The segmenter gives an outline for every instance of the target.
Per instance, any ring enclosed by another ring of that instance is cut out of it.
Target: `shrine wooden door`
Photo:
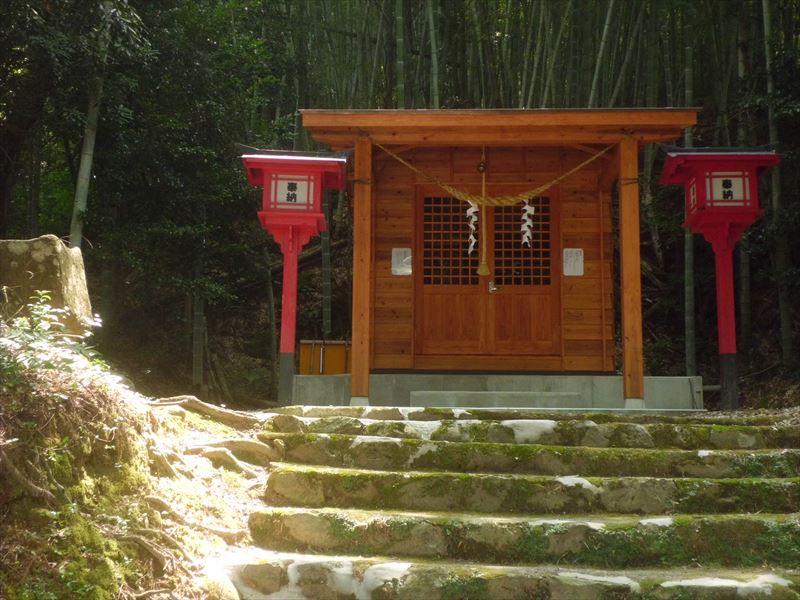
[[[421,357],[435,355],[456,357],[450,368],[475,368],[481,365],[480,356],[523,356],[560,355],[559,242],[557,204],[554,193],[529,200],[534,209],[530,246],[522,245],[522,204],[486,209],[486,248],[490,275],[478,276],[482,228],[479,223],[476,233],[477,243],[473,252],[468,254],[469,227],[465,212],[468,205],[436,189],[424,187],[419,190],[417,201],[417,242],[415,250],[415,354]],[[506,361],[509,370],[530,367],[523,361]],[[445,368],[449,363],[440,360],[431,364]],[[489,191],[494,194],[513,193],[507,189]],[[467,358],[471,356],[477,359],[473,364]]]

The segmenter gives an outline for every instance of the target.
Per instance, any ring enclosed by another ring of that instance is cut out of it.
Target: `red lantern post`
[[[780,156],[773,151],[719,148],[669,148],[660,181],[662,185],[683,184],[685,192],[686,219],[682,226],[695,233],[701,233],[712,246],[715,256],[718,335],[719,343],[722,408],[733,409],[739,407],[736,385],[736,335],[732,251],[746,229],[763,213],[758,203],[758,176],[764,169],[780,162]]]
[[[260,154],[246,154],[242,156],[249,183],[254,186],[263,186],[262,210],[257,213],[263,228],[270,232],[281,248],[284,258],[281,316],[279,402],[285,404],[291,403],[295,360],[297,298],[297,273],[299,253],[310,238],[325,230],[326,223],[322,208],[322,194],[325,189],[344,189],[346,159],[329,155],[277,151]]]

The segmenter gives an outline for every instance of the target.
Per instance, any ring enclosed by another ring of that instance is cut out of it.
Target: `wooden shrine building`
[[[644,144],[673,141],[697,121],[695,109],[576,109],[568,110],[304,110],[303,123],[315,140],[336,150],[353,148],[353,300],[351,398],[356,400],[370,397],[370,374],[404,372],[612,374],[621,367],[625,407],[642,407],[645,400],[640,259],[639,151]],[[620,277],[621,323],[615,324],[615,277]],[[615,332],[618,326],[622,342],[622,365],[615,365]],[[613,231],[612,193],[618,193],[618,232]],[[619,234],[619,274],[614,272],[614,234]]]

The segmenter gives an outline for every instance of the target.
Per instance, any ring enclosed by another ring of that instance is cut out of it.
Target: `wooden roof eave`
[[[317,141],[338,149],[352,147],[359,136],[367,136],[374,142],[385,145],[438,146],[462,145],[529,146],[562,146],[566,145],[614,143],[630,137],[644,143],[671,141],[678,137],[686,126],[695,125],[697,109],[575,109],[571,110],[470,110],[414,111],[341,111],[311,110],[303,111],[303,123]]]

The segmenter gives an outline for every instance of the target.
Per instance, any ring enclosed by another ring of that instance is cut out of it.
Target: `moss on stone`
[[[326,518],[329,534],[341,543],[349,544],[357,537],[358,533],[354,527],[354,523],[343,516],[336,514],[327,514]]]
[[[525,529],[517,539],[507,551],[504,558],[513,563],[537,564],[553,558],[548,551],[549,540],[544,527],[530,527]],[[552,533],[562,530],[557,526],[550,529],[547,533]],[[498,556],[495,558],[502,558]]]
[[[452,574],[441,582],[439,586],[440,595],[442,600],[485,600],[488,596],[488,585],[486,580],[472,575],[466,575]]]
[[[371,436],[380,436],[402,438],[414,438],[418,439],[421,436],[416,432],[408,428],[407,424],[402,421],[380,421],[382,422],[372,423],[366,426],[364,433]]]
[[[688,513],[733,512],[743,513],[748,512],[791,512],[800,506],[800,480],[796,479],[731,479],[713,480],[691,479],[676,479],[675,483],[680,491],[676,509],[680,512]]]

